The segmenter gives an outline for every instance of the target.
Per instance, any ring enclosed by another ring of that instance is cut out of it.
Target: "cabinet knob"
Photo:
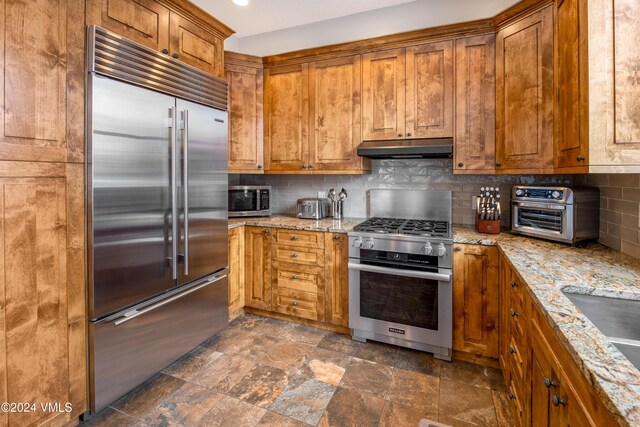
[[[297,258],[298,256],[298,254],[294,252],[294,253],[291,254],[292,259],[293,258]]]
[[[291,238],[291,240],[298,240],[298,236],[296,235],[292,235]]]
[[[309,166],[309,169],[313,169],[314,167],[313,163],[312,165],[311,163]]]
[[[518,352],[514,349],[514,348],[510,346],[509,348],[509,352],[510,354],[514,354]]]
[[[292,303],[290,303],[294,306],[297,306],[298,304],[298,302],[296,301],[292,301]]]
[[[173,58],[177,59],[179,58],[179,54],[177,53],[175,53],[171,55]]]
[[[268,235],[269,233],[270,235],[270,230],[269,229],[265,229],[264,232],[264,234]]]
[[[463,167],[464,165],[464,163],[460,162],[458,163],[458,167]]]
[[[497,162],[494,164],[498,167],[501,167],[502,165],[502,163],[501,162]]]
[[[566,405],[566,400],[563,399],[554,394],[554,396],[553,394],[551,400],[553,404],[553,405],[557,407],[561,405]]]
[[[516,399],[516,395],[512,392],[509,392],[508,395],[509,399],[513,400]]]
[[[299,275],[294,274],[294,275],[291,276],[292,280],[297,280],[299,279]]]
[[[164,54],[168,54],[169,52],[169,50],[165,48],[164,50],[163,48],[161,52]]]
[[[518,286],[518,283],[515,281],[511,281],[511,287],[514,288]]]
[[[576,159],[576,160],[580,162],[580,161],[584,161],[585,159],[585,157],[581,155],[578,155]]]
[[[410,133],[407,133],[407,136],[410,137],[412,136],[412,133],[408,132]]]
[[[307,169],[307,165],[305,162],[302,166],[303,169]]]
[[[546,388],[556,387],[556,383],[549,378],[546,377],[545,376],[543,381]]]
[[[403,135],[403,133],[398,133],[398,137],[402,137]]]
[[[261,164],[257,165],[258,170],[259,169],[262,169],[263,165],[259,165]]]
[[[462,247],[460,246],[456,246],[455,249],[455,251],[462,251]]]
[[[338,235],[334,235],[333,238],[335,241],[339,241],[340,240],[340,236]]]
[[[514,309],[510,309],[510,315],[513,317],[518,317],[519,314]]]

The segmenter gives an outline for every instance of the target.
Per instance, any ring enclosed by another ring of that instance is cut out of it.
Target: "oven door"
[[[568,242],[572,241],[573,237],[573,228],[568,225],[572,222],[573,205],[569,205],[538,202],[530,202],[512,201],[512,230],[518,233],[527,235]]]
[[[354,339],[371,339],[428,351],[445,358],[449,358],[451,354],[452,338],[452,294],[451,269],[441,269],[437,272],[422,271],[367,264],[363,264],[357,259],[349,259],[349,323]]]

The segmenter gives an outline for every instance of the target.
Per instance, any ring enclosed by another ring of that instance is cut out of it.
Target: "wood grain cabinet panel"
[[[506,27],[498,32],[496,42],[496,80],[497,99],[496,114],[496,164],[498,172],[506,173],[510,171],[553,172],[553,54],[554,50],[553,37],[553,6],[548,6]]]
[[[453,50],[453,41],[448,41],[430,43],[406,48],[406,95],[405,130],[407,138],[436,138],[453,137],[453,85],[454,81]]]
[[[308,146],[309,104],[308,63],[296,65],[269,68],[265,70],[265,167],[267,171],[308,171]]]
[[[267,310],[271,310],[271,231],[269,228],[257,227],[245,227],[245,306]]]
[[[324,321],[325,313],[325,301],[324,296],[325,278],[324,269],[320,267],[312,267],[282,262],[274,263],[272,286],[273,292],[273,307],[274,311],[302,318],[318,321]]]
[[[64,425],[87,410],[87,391],[86,326],[84,268],[84,177],[82,165],[56,163],[0,162],[0,231],[2,238],[0,249],[0,296],[2,337],[0,341],[0,394],[3,401],[16,402],[69,402],[74,406],[71,413],[37,411],[24,413],[3,413],[0,417],[4,425],[34,425],[49,424]]]
[[[169,21],[170,9],[153,0],[96,0],[87,2],[87,17],[89,21],[157,51],[169,48]]]
[[[0,103],[0,125],[2,129],[0,136],[0,160],[47,161],[64,162],[68,161],[82,162],[84,149],[84,2],[76,0],[35,0],[31,1],[2,1],[0,16],[0,42],[3,54],[0,59]]]
[[[210,74],[220,77],[224,77],[223,62],[223,40],[214,34],[195,24],[186,18],[176,13],[170,13],[170,43],[169,52],[171,56]]]
[[[245,272],[244,273],[245,262],[244,227],[237,227],[229,230],[229,241],[228,245],[229,255],[228,291],[229,319],[233,319],[243,312],[242,307],[244,306],[245,294],[244,284]]]
[[[263,152],[264,143],[263,136],[263,73],[261,60],[258,66],[249,66],[229,63],[230,58],[235,58],[236,54],[225,53],[225,76],[228,82],[229,98],[229,147],[228,151],[229,161],[229,173],[262,173],[264,161]]]
[[[362,88],[363,94],[362,117],[362,136],[364,140],[382,140],[404,138],[405,127],[405,48],[363,54]]]
[[[453,346],[454,350],[492,358],[498,358],[499,329],[498,324],[498,297],[499,293],[498,270],[499,261],[497,248],[491,246],[469,245],[456,245],[454,253],[453,312]]]
[[[348,268],[348,235],[343,233],[325,233],[325,245],[326,265],[331,266],[328,270],[328,282],[325,287],[326,295],[326,321],[334,325],[348,327],[349,323]]]
[[[363,159],[357,155],[357,148],[361,141],[361,58],[359,54],[354,56],[310,63],[310,111],[309,166],[315,170],[345,170],[362,168]]]
[[[454,173],[495,173],[495,35],[487,35],[457,39],[455,43],[455,80],[456,86],[455,105],[454,161],[453,166]]]

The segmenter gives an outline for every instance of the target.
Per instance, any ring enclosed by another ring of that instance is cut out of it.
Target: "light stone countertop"
[[[622,425],[640,426],[640,373],[573,304],[561,291],[635,300],[640,300],[640,260],[631,257],[596,243],[590,243],[581,248],[515,235],[505,232],[495,235],[477,233],[473,228],[453,226],[453,243],[498,246],[526,283],[533,300],[545,315],[552,326],[585,376]],[[238,218],[229,220],[229,228],[246,225],[318,231],[347,233],[365,218],[346,218],[341,221],[335,221],[331,218],[316,220],[298,219],[292,216],[276,215],[262,218]]]

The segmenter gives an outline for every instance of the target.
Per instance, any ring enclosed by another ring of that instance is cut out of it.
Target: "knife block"
[[[480,217],[476,215],[475,227],[477,232],[481,233],[492,234],[499,234],[500,232],[501,220],[486,220],[480,219]]]

